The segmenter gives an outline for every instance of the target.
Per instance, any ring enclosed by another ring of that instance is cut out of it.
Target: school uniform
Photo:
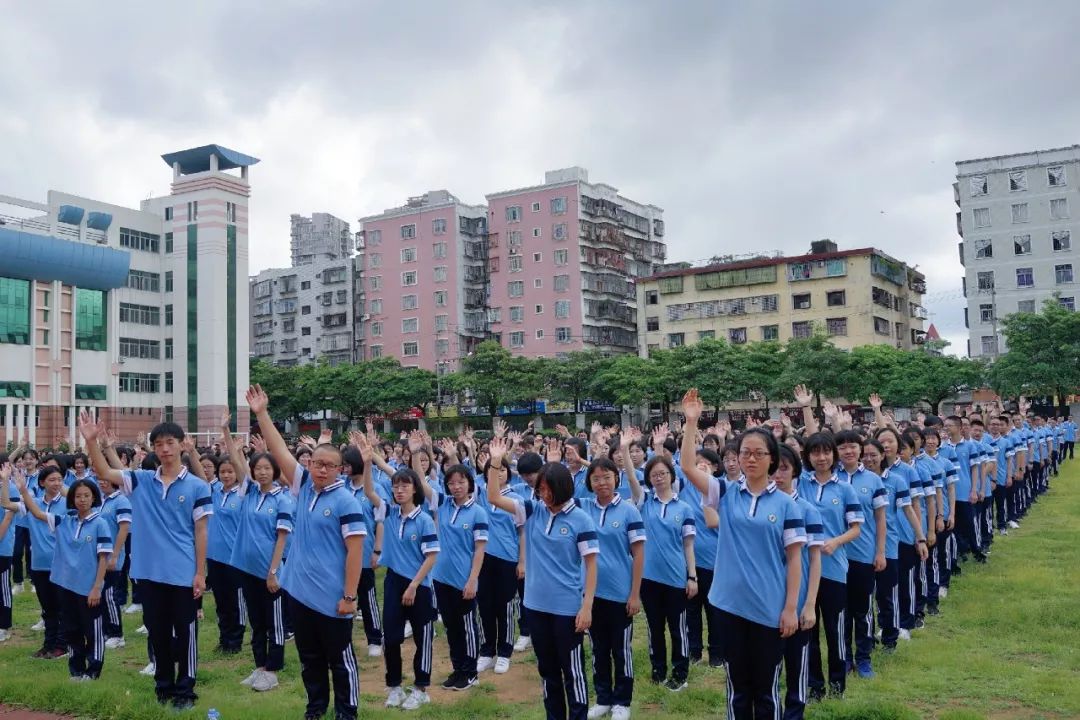
[[[567,469],[569,470],[574,481],[574,495],[575,499],[589,497],[593,494],[588,489],[586,483],[586,478],[588,471],[588,465],[584,465],[576,471],[571,470],[567,464]]]
[[[848,570],[846,578],[847,596],[847,610],[844,627],[844,640],[845,656],[857,662],[870,661],[874,644],[872,606],[875,582],[874,560],[877,553],[877,538],[878,526],[876,510],[888,506],[888,495],[880,476],[868,470],[860,463],[852,474],[841,468],[836,471],[838,479],[852,487],[859,502],[864,522],[859,536],[845,547],[848,561]]]
[[[482,629],[479,656],[509,658],[512,652],[514,640],[515,600],[518,585],[517,570],[519,555],[519,529],[521,525],[513,514],[492,506],[488,506],[488,540],[479,580],[479,589],[477,600]],[[518,502],[523,498],[508,486],[501,489],[500,494]],[[481,499],[485,494],[478,483],[476,496]]]
[[[382,523],[381,519],[376,522],[376,516],[382,517],[384,513],[377,513],[364,491],[362,484],[360,487],[350,486],[353,496],[361,507],[367,532],[367,540],[364,545],[361,575],[357,591],[358,607],[362,620],[366,641],[369,648],[377,646],[381,647],[383,641],[381,612],[378,604],[375,573],[372,563],[375,547],[377,525]]]
[[[928,538],[930,524],[936,521],[936,514],[933,519],[929,515],[929,503],[932,499],[936,501],[936,487],[933,481],[933,474],[937,470],[936,464],[931,461],[924,451],[920,450],[919,454],[913,459],[913,466],[921,484],[922,510],[920,514],[920,521],[924,539]],[[917,558],[915,576],[915,616],[918,621],[925,618],[927,578],[927,562]]]
[[[211,516],[214,510],[208,484],[181,466],[178,476],[167,486],[162,483],[161,470],[123,470],[120,491],[131,500],[133,517],[139,518],[138,533],[133,536],[131,575],[140,582],[143,604],[143,617],[156,666],[155,689],[159,702],[173,701],[179,703],[194,701],[197,664],[196,602],[192,592],[193,576],[202,569],[195,566],[195,527],[200,520]]]
[[[898,459],[891,466],[884,469],[881,476],[883,485],[886,489],[888,502],[886,509],[886,569],[876,572],[875,581],[875,593],[878,609],[878,623],[882,631],[881,642],[886,649],[895,649],[898,640],[899,630],[899,556],[901,522],[907,523],[903,509],[911,505],[909,475],[903,462]]]
[[[217,615],[220,649],[228,653],[239,652],[243,643],[247,614],[241,586],[241,574],[231,563],[232,553],[236,544],[242,510],[242,499],[239,493],[241,485],[238,481],[227,491],[220,482],[212,487],[212,499],[215,512],[209,526],[207,555],[208,579],[213,588]]]
[[[1062,458],[1067,451],[1069,460],[1074,459],[1074,451],[1076,439],[1077,428],[1077,424],[1071,420],[1067,420],[1063,425],[1064,429],[1064,438],[1065,444]]]
[[[953,532],[947,527],[951,517],[949,498],[949,488],[957,483],[957,475],[953,463],[942,455],[940,451],[934,456],[927,455],[931,463],[932,479],[935,496],[941,491],[941,501],[937,508],[936,517],[931,519],[935,524],[939,516],[943,522],[942,530],[936,532],[936,544],[929,550],[926,578],[926,603],[928,608],[937,608],[942,587],[947,588],[950,583],[952,556],[952,548],[954,543]]]
[[[733,482],[723,478],[711,478],[704,502],[720,514],[717,556],[709,602],[719,610],[728,682],[728,718],[776,717],[780,711],[779,676],[784,654],[784,641],[778,632],[787,594],[786,547],[807,542],[803,510],[791,497],[779,491],[772,481],[759,495],[752,493],[745,481]]]
[[[719,626],[715,610],[707,600],[713,580],[713,569],[715,565],[719,530],[708,527],[702,510],[702,496],[691,482],[684,482],[679,491],[679,496],[692,510],[695,522],[694,553],[696,566],[693,571],[697,578],[698,593],[687,601],[687,625],[689,641],[689,654],[692,661],[700,659],[707,641],[710,664],[716,666],[723,664],[722,645]],[[707,638],[703,638],[704,626],[702,615],[708,627]]]
[[[238,491],[241,506],[239,524],[229,564],[237,570],[251,628],[251,644],[255,667],[275,672],[283,668],[285,635],[282,589],[272,593],[266,585],[279,532],[293,533],[296,501],[283,487],[275,485],[268,492],[262,492],[254,481],[249,478],[243,481]],[[279,580],[282,568],[278,566]]]
[[[956,457],[957,478],[956,489],[956,519],[955,526],[959,556],[965,560],[969,552],[980,562],[985,562],[985,555],[982,549],[978,523],[976,517],[976,510],[970,501],[970,495],[973,489],[972,470],[980,465],[980,449],[971,440],[962,440],[953,447]]]
[[[592,519],[571,498],[553,514],[542,501],[525,499],[515,504],[515,517],[525,525],[526,547],[526,569],[524,603],[529,612],[529,621],[538,670],[542,681],[546,715],[549,720],[582,720],[587,714],[588,694],[587,680],[583,667],[582,633],[576,631],[575,622],[582,603],[584,558],[599,552],[597,532]]]
[[[346,539],[359,536],[363,542],[367,533],[360,506],[342,481],[338,480],[320,490],[316,489],[306,469],[298,464],[289,490],[294,499],[293,538],[288,562],[280,572],[282,588],[287,595],[295,633],[296,650],[301,664],[301,676],[307,695],[306,715],[322,716],[329,707],[331,678],[334,692],[334,710],[337,717],[350,720],[356,717],[359,698],[359,679],[355,654],[352,643],[352,615],[339,615],[337,608],[345,587]]]
[[[61,592],[51,579],[56,539],[48,525],[31,518],[28,530],[33,551],[30,575],[41,610],[41,617],[45,624],[42,651],[67,650],[62,629],[62,615]],[[36,501],[43,512],[61,514],[66,513],[66,488],[51,500],[46,500],[43,489]],[[24,508],[20,514],[30,517]]]
[[[898,607],[899,627],[905,630],[915,629],[916,617],[917,593],[919,558],[916,546],[917,531],[908,518],[906,513],[899,513],[897,517],[899,538],[898,596],[900,602]],[[922,479],[914,465],[902,461],[889,469],[894,473],[904,473],[909,487],[909,495],[913,505],[916,499],[922,499],[925,492]],[[926,515],[924,509],[919,515]]]
[[[996,448],[991,442],[990,434],[984,434],[982,438],[976,441],[980,449],[980,465],[978,470],[980,481],[977,491],[983,498],[977,503],[976,520],[979,532],[980,546],[984,553],[989,549],[993,541],[993,519],[992,515],[993,499],[992,488],[997,477],[991,477],[990,465],[996,461],[997,454]]]
[[[798,629],[795,633],[784,641],[784,655],[786,686],[786,693],[784,703],[784,720],[802,720],[809,695],[808,688],[809,658],[811,630]],[[819,511],[814,505],[800,496],[797,489],[791,496],[796,502],[804,515],[806,541],[801,550],[801,582],[796,614],[801,619],[808,593],[810,570],[810,548],[824,545],[824,528]]]
[[[996,518],[996,525],[999,532],[1007,531],[1008,513],[1008,500],[1010,475],[1009,468],[1015,461],[1015,446],[1012,438],[1008,434],[995,437],[991,437],[990,443],[994,448],[997,465],[992,492],[992,510]],[[993,525],[993,514],[991,522]]]
[[[14,520],[19,514],[11,510],[0,510],[0,522],[6,519],[8,515],[12,516],[7,529],[0,537],[0,630],[10,630],[12,623],[12,611],[13,603],[11,573],[15,544],[16,528]],[[11,500],[17,502],[18,497],[12,497]]]
[[[958,459],[955,450],[955,445],[947,439],[943,439],[936,458],[944,469],[945,475],[943,493],[943,513],[946,524],[953,518],[953,528],[945,531],[946,541],[935,546],[935,556],[939,563],[940,572],[939,587],[949,588],[952,574],[957,574],[958,552],[958,542],[953,511],[950,505],[950,495],[955,495],[957,502],[959,498],[956,486],[959,480]]]
[[[441,546],[434,521],[419,505],[406,515],[402,513],[400,506],[395,505],[387,511],[384,523],[384,545],[381,563],[388,568],[384,577],[383,612],[385,676],[386,686],[391,688],[400,687],[402,683],[402,663],[401,646],[404,641],[404,628],[407,621],[412,626],[415,649],[413,660],[415,687],[422,690],[429,686],[432,663],[433,623],[435,616],[431,573],[416,588],[414,603],[410,606],[402,605],[402,597],[429,553],[440,553]]]
[[[685,539],[697,535],[693,509],[674,492],[668,501],[661,501],[654,491],[642,494],[638,507],[650,540],[646,546],[643,579],[641,585],[641,597],[649,632],[649,650],[653,682],[661,682],[667,678],[665,623],[671,635],[671,679],[679,685],[687,680],[689,667],[689,640],[686,624],[686,590],[687,578],[693,575],[695,568],[687,568],[683,544]]]
[[[847,610],[847,581],[848,567],[847,544],[836,548],[831,555],[822,554],[822,574],[817,601],[818,621],[811,630],[810,645],[809,686],[813,692],[824,693],[826,678],[821,664],[820,636],[823,627],[827,646],[828,683],[831,689],[842,694],[846,686],[847,664],[849,660],[845,638]],[[821,482],[814,476],[799,484],[799,494],[820,512],[825,540],[840,536],[851,528],[864,522],[862,507],[855,490],[850,483],[842,483],[834,473],[826,482]]]
[[[29,578],[32,570],[32,547],[29,532],[29,524],[27,515],[17,513],[12,524],[15,528],[14,545],[12,559],[12,582],[21,585],[25,578]],[[39,497],[40,488],[37,481],[38,473],[36,472],[27,476],[27,486],[34,497]],[[15,493],[11,500],[19,501],[18,493],[12,486],[11,491]]]
[[[435,592],[447,637],[453,671],[469,679],[476,677],[479,646],[476,597],[466,600],[463,596],[475,555],[477,543],[488,542],[488,513],[473,495],[460,505],[449,495],[436,494],[431,499],[436,508],[440,551],[431,573]]]
[[[525,581],[523,577],[516,580],[517,592],[515,598],[518,611],[518,632],[521,637],[530,637],[530,630],[528,622],[528,611],[524,604]],[[537,500],[534,489],[518,477],[516,481],[510,483],[511,490],[523,500]]]
[[[102,598],[105,607],[104,620],[105,638],[123,638],[122,615],[122,603],[120,599],[120,590],[123,583],[121,569],[127,559],[126,547],[122,546],[117,557],[116,570],[106,570],[105,587]],[[103,498],[99,513],[102,519],[107,523],[114,546],[121,524],[130,527],[132,517],[132,508],[130,500],[119,491],[116,490]]]
[[[631,590],[633,569],[632,546],[646,541],[646,530],[638,508],[616,494],[607,505],[601,505],[594,499],[580,500],[580,507],[590,516],[596,528],[599,551],[597,563],[597,586],[593,609],[593,622],[589,630],[593,661],[593,678],[597,705],[631,707],[634,677],[632,647],[633,618],[627,614],[626,607]]]

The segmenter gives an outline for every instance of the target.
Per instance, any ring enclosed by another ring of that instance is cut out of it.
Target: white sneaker
[[[613,706],[612,711],[612,720],[630,720],[631,715],[630,708],[625,706]]]
[[[881,640],[883,632],[880,628],[878,629],[877,629],[875,633],[875,637],[877,640]]]
[[[31,631],[43,631],[45,628],[45,624],[43,619],[31,626]]]
[[[596,720],[605,716],[611,712],[611,706],[605,705],[594,705],[588,709],[587,716],[588,720]]]
[[[494,669],[494,673],[499,674],[503,674],[509,671],[511,663],[509,658],[499,657],[495,659]]]
[[[151,662],[140,671],[140,674],[146,676],[154,676],[156,672],[156,667],[155,663]]]
[[[410,622],[406,621],[404,628],[404,638],[411,638],[413,635],[413,630]]]
[[[136,633],[139,634],[144,635],[148,635],[148,631],[145,625],[141,625],[136,629]]]
[[[22,583],[17,583],[12,586],[12,595],[16,595],[20,594],[24,592],[24,587]]]
[[[380,645],[369,645],[367,649],[367,653],[368,657],[379,657],[383,655],[383,647]]]
[[[389,688],[387,699],[385,702],[385,707],[401,707],[405,700],[406,696],[402,688],[399,686],[397,687]]]
[[[126,642],[124,638],[120,637],[109,637],[105,642],[105,647],[108,649],[117,649],[121,648],[126,647]]]
[[[479,657],[477,660],[477,674],[481,673],[488,670],[492,668],[494,664],[494,659],[491,657]]]
[[[901,628],[898,632],[899,639],[907,641],[911,641],[911,632],[907,629]]]
[[[943,586],[939,587],[939,599],[945,599],[948,595],[948,588]]]
[[[242,685],[251,687],[258,679],[261,672],[259,669],[255,669],[244,679],[239,683]]]
[[[1009,534],[1007,529],[1003,529],[998,531],[998,534],[1002,536],[1008,536],[1008,534]]]
[[[143,608],[141,604],[131,603],[122,611],[126,614],[134,614],[142,612]]]
[[[259,675],[251,685],[253,690],[259,692],[266,692],[278,686],[278,679],[276,673],[271,671],[261,671]]]
[[[1007,524],[1010,529],[1019,529],[1020,525],[1015,521],[1011,520],[1007,522]]]
[[[0,642],[4,642],[10,639],[11,635],[9,630],[4,629],[0,629]]]
[[[531,639],[528,635],[523,635],[518,638],[513,647],[514,652],[522,652],[529,648],[531,644]]]
[[[430,702],[430,697],[427,692],[416,688],[413,688],[401,706],[403,710],[416,710],[422,705]]]

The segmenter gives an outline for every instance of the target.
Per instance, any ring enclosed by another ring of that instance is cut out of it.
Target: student
[[[639,511],[616,491],[619,482],[616,464],[609,459],[601,457],[591,463],[586,479],[586,486],[592,496],[577,501],[582,509],[591,517],[597,529],[599,549],[596,597],[594,601],[594,622],[589,630],[593,660],[593,679],[596,692],[596,704],[589,708],[586,716],[592,720],[610,714],[614,720],[629,720],[634,680],[632,653],[633,619],[641,610],[640,591],[645,561],[643,547],[646,537],[645,527]]]
[[[33,655],[37,658],[54,659],[67,655],[67,649],[61,629],[61,593],[50,578],[56,541],[55,537],[47,523],[31,522],[28,526],[33,552],[31,559],[30,576],[38,601],[44,626],[44,637],[42,647]],[[63,483],[64,474],[55,464],[42,466],[37,475],[38,493],[37,504],[45,514],[63,513],[67,490]]]
[[[259,385],[254,385],[245,393],[248,406],[255,415],[266,442],[267,449],[276,462],[295,502],[292,539],[287,566],[271,565],[268,573],[281,576],[281,586],[288,598],[307,701],[305,720],[321,719],[329,707],[331,679],[334,692],[334,711],[337,720],[355,720],[359,698],[359,679],[352,641],[352,626],[357,607],[356,591],[367,531],[360,506],[337,475],[342,463],[340,451],[333,444],[325,443],[316,446],[307,469],[298,463],[273,423],[268,411],[268,397]]]
[[[583,667],[583,634],[591,627],[597,579],[597,554],[599,550],[596,528],[589,515],[574,503],[575,481],[569,470],[561,464],[549,462],[538,473],[534,489],[535,499],[515,500],[502,496],[495,484],[488,484],[488,501],[491,506],[513,513],[525,526],[526,549],[525,596],[538,671],[542,681],[546,715],[549,720],[581,720],[586,717],[588,698],[587,680]],[[505,440],[495,437],[489,445],[492,463],[499,463],[509,450]]]
[[[31,515],[45,525],[56,538],[50,580],[58,588],[63,622],[62,632],[70,649],[68,666],[72,681],[96,680],[101,674],[105,651],[101,599],[105,583],[106,566],[112,551],[112,540],[108,524],[95,509],[101,506],[101,495],[96,483],[88,479],[75,480],[69,491],[65,507],[55,513],[43,511],[30,492],[21,470],[13,475],[21,497],[20,511]],[[12,474],[12,466],[6,463],[0,471],[0,496],[5,506],[10,508],[8,481]]]
[[[652,681],[674,692],[686,689],[689,666],[689,640],[686,628],[687,599],[694,597],[698,591],[694,550],[696,527],[693,511],[686,502],[681,501],[673,488],[676,478],[674,467],[665,455],[658,454],[646,463],[644,470],[646,493],[638,482],[627,450],[622,453],[624,469],[630,479],[633,501],[641,514],[649,540],[645,548],[645,561],[641,592],[649,633],[649,652],[652,669]],[[665,622],[671,635],[671,677],[667,672]]]
[[[952,535],[953,521],[955,513],[955,491],[956,477],[955,468],[950,460],[941,453],[941,438],[937,427],[928,427],[923,431],[925,452],[934,470],[933,478],[937,511],[934,520],[936,535],[936,542],[930,550],[930,559],[928,565],[926,589],[926,612],[931,615],[939,615],[939,598],[947,596],[952,559],[952,550],[954,542]]]
[[[81,452],[76,452],[70,456],[69,468],[67,471],[65,479],[65,485],[70,487],[76,480],[85,479],[96,482],[93,471],[88,465],[88,458],[86,454]]]
[[[14,521],[15,531],[12,566],[12,594],[21,594],[24,590],[24,580],[30,577],[32,562],[31,541],[29,531],[28,517],[16,514]],[[11,453],[9,460],[17,467],[21,467],[35,496],[38,491],[37,474],[40,456],[36,450],[29,447],[29,433],[27,429],[21,446]]]
[[[488,513],[474,496],[476,484],[471,471],[463,465],[457,464],[447,468],[444,478],[446,494],[433,492],[425,483],[429,506],[435,513],[440,550],[431,574],[438,605],[449,644],[452,672],[441,685],[444,689],[463,690],[476,685],[478,672],[490,669],[494,661],[488,656],[483,667],[478,666],[479,640],[476,599],[480,573],[488,540]]]
[[[956,497],[956,533],[960,558],[966,560],[969,552],[978,563],[986,563],[986,556],[982,550],[975,513],[975,507],[978,502],[979,476],[979,450],[974,443],[964,438],[962,420],[959,416],[951,415],[945,419],[945,427],[949,435],[957,471]]]
[[[809,682],[811,699],[821,699],[825,697],[826,677],[822,670],[820,642],[820,627],[824,629],[827,644],[828,684],[829,694],[839,699],[845,693],[849,659],[845,635],[848,595],[847,583],[848,567],[847,545],[859,538],[864,520],[862,507],[852,484],[840,482],[834,470],[840,462],[836,444],[831,434],[819,431],[808,438],[803,451],[803,463],[812,470],[809,478],[805,476],[798,484],[800,496],[816,507],[821,516],[825,539],[822,549],[822,567],[817,606],[820,619],[811,632]]]
[[[15,510],[6,507],[0,502],[0,642],[4,642],[10,639],[10,632],[12,624],[12,600],[11,569],[15,544],[15,526],[14,521],[16,514]],[[0,453],[0,468],[9,463],[6,453]],[[11,490],[6,488],[0,488],[0,491],[8,490],[10,500],[17,501],[19,497],[10,495]]]
[[[488,541],[480,574],[477,600],[482,627],[482,640],[478,664],[494,658],[494,673],[501,674],[509,670],[514,640],[514,608],[518,582],[517,568],[524,565],[523,524],[512,514],[488,505]],[[509,469],[507,458],[503,456],[501,464],[495,465],[489,460],[483,470],[487,483],[496,483],[501,496],[515,500],[524,499],[508,485]],[[486,484],[478,501],[487,504]]]
[[[685,474],[719,516],[719,539],[714,580],[708,601],[718,609],[724,641],[728,684],[728,717],[736,720],[774,718],[780,713],[779,675],[784,653],[784,640],[799,630],[798,605],[802,575],[801,548],[806,542],[804,515],[795,500],[778,490],[769,478],[779,467],[779,446],[771,433],[756,427],[740,435],[735,445],[745,479],[737,483],[700,472],[693,461],[693,436],[704,406],[695,388],[689,390],[681,401],[685,421],[681,463]]]
[[[235,654],[241,651],[244,637],[246,611],[241,584],[241,572],[230,563],[241,519],[242,499],[239,493],[241,485],[240,479],[246,477],[248,469],[242,452],[233,440],[229,424],[229,417],[227,413],[222,419],[222,433],[221,446],[225,449],[226,457],[217,467],[218,482],[211,486],[212,500],[215,511],[209,526],[207,557],[208,579],[214,593],[219,635],[218,651],[227,654]]]
[[[104,624],[105,646],[109,649],[125,648],[126,642],[123,636],[121,588],[123,584],[121,569],[126,561],[126,544],[132,519],[132,508],[130,500],[105,478],[96,478],[102,499],[99,514],[109,527],[113,548],[106,567],[104,598],[105,602]]]
[[[858,498],[864,520],[861,532],[846,548],[848,558],[847,587],[847,608],[844,631],[845,657],[854,658],[855,670],[862,679],[870,679],[874,677],[870,655],[874,645],[872,608],[876,573],[886,568],[886,511],[888,503],[888,494],[879,476],[865,468],[860,461],[862,453],[862,438],[856,431],[845,430],[836,434],[835,438],[840,464],[836,474],[840,482],[849,484]]]
[[[361,505],[369,541],[364,543],[364,552],[359,584],[357,591],[359,614],[362,620],[369,657],[381,657],[383,640],[381,611],[378,604],[376,589],[375,569],[381,556],[384,539],[384,523],[376,518],[375,508],[371,504],[364,492],[364,479],[365,459],[358,448],[356,433],[349,433],[353,444],[345,450],[342,456],[345,471],[349,478],[348,486],[356,500]],[[376,472],[378,468],[372,468],[372,473]]]
[[[574,482],[574,498],[587,497],[588,492],[585,486],[585,480],[589,464],[587,440],[576,437],[570,437],[565,440],[563,446],[563,462],[570,472]]]
[[[928,552],[931,552],[936,543],[937,483],[941,483],[940,466],[925,453],[923,430],[916,426],[911,426],[902,432],[911,442],[913,450],[911,462],[921,486],[921,494],[913,504],[917,509],[922,526],[923,535],[927,538]],[[916,563],[915,582],[914,629],[925,628],[925,615],[927,582],[926,561],[921,560]],[[935,482],[935,475],[939,476]]]
[[[515,469],[517,481],[511,483],[512,490],[523,500],[536,500],[535,485],[540,471],[545,463],[542,457],[537,452],[525,452],[518,458]],[[514,645],[514,652],[523,652],[531,646],[531,640],[527,609],[524,604],[525,584],[524,568],[525,539],[523,532],[519,535],[521,547],[519,551],[519,561],[517,571],[517,586],[518,626],[519,636]]]

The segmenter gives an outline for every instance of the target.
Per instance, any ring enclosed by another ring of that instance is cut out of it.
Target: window
[[[434,303],[436,307],[446,307],[448,303],[448,295],[447,291],[434,291]]]
[[[446,332],[448,327],[448,315],[445,314],[435,315],[434,327],[436,332]]]
[[[347,299],[347,290],[339,290],[335,292],[335,304],[342,304],[346,303]]]
[[[132,289],[153,292],[160,292],[160,275],[157,273],[135,270],[130,270],[126,279],[125,287]]]
[[[792,322],[792,334],[793,338],[809,338],[812,334],[812,322],[807,321]]]
[[[677,276],[673,277],[667,277],[659,279],[659,292],[662,294],[675,294],[683,292],[683,282],[684,278],[681,276]]]
[[[668,333],[668,347],[670,348],[679,347],[685,345],[685,333]]]
[[[559,343],[569,343],[571,340],[571,327],[556,327],[556,341]]]
[[[1058,300],[1060,305],[1065,309],[1071,311],[1075,311],[1075,297],[1059,297]]]
[[[499,272],[499,257],[493,257],[488,259],[488,273],[495,273]]]
[[[173,304],[165,304],[165,326],[172,326],[174,321]]]
[[[835,291],[828,291],[826,294],[827,302],[827,306],[833,307],[834,306],[842,306],[846,305],[846,291],[842,290],[837,290]]]
[[[237,214],[236,211],[236,204],[231,202],[226,202],[226,221],[231,223],[235,223]]]
[[[510,306],[509,311],[509,322],[516,323],[520,323],[524,321],[524,306]]]
[[[1068,206],[1067,198],[1050,199],[1050,217],[1054,220],[1068,219],[1070,216]]]
[[[828,336],[846,336],[848,332],[848,325],[846,316],[841,318],[826,318],[826,328]]]
[[[30,382],[0,381],[0,398],[28,398],[30,391]],[[1,405],[0,409],[4,409]]]
[[[550,206],[551,214],[556,215],[561,215],[566,213],[567,205],[567,197],[557,197],[551,199]]]
[[[540,212],[541,208],[541,203],[539,202],[533,202],[531,206],[532,212]]]
[[[160,235],[148,233],[121,227],[119,241],[121,247],[136,250],[157,253],[160,251]]]
[[[119,392],[146,393],[155,393],[159,392],[160,382],[160,376],[156,374],[149,374],[129,372],[121,372],[119,375]]]
[[[174,248],[173,233],[169,232],[165,234],[165,253],[172,253]]]
[[[198,220],[198,200],[194,201],[189,201],[187,204],[187,216],[189,222]]]
[[[509,333],[510,348],[519,348],[524,347],[525,341],[525,333],[522,331],[515,331]]]
[[[1013,235],[1014,249],[1014,255],[1026,255],[1031,253],[1031,237],[1028,233],[1024,235]]]
[[[1066,181],[1065,166],[1052,166],[1047,168],[1047,178],[1049,187],[1064,187],[1067,183]]]
[[[119,305],[119,321],[147,325],[160,325],[160,308],[153,306],[147,306],[121,302]],[[167,317],[171,318],[171,305],[166,305]]]
[[[969,180],[969,195],[972,197],[976,197],[986,195],[988,192],[988,185],[987,176],[983,175],[979,175],[977,176],[972,176]]]
[[[370,276],[370,289],[373,291],[377,291],[381,290],[382,284],[382,276]]]
[[[311,286],[311,282],[309,281],[302,281],[301,284],[301,290],[309,290]]]
[[[1026,268],[1017,268],[1015,272],[1016,274],[1016,281],[1017,287],[1034,287],[1033,273],[1033,269],[1029,267]]]
[[[408,224],[400,226],[400,237],[403,239],[412,239],[416,237],[416,224]]]
[[[381,337],[383,333],[383,323],[380,321],[375,321],[371,323],[371,333],[373,337]]]
[[[402,321],[402,334],[408,334],[419,332],[418,318],[404,318]]]
[[[889,322],[887,319],[877,316],[873,316],[873,321],[875,333],[887,336],[890,334],[890,327]]]
[[[1016,203],[1011,206],[1012,223],[1025,223],[1029,221],[1029,210],[1028,203]]]
[[[535,332],[535,338],[539,340],[544,338],[544,330],[542,329],[536,329]]]
[[[977,278],[978,290],[983,291],[987,291],[993,289],[995,285],[994,271],[981,271],[977,273]]]
[[[659,316],[646,317],[646,331],[659,331]]]
[[[552,231],[552,235],[555,240],[565,240],[567,237],[567,225],[563,223],[553,225]]]
[[[434,282],[447,282],[447,266],[436,266],[433,270],[433,276]]]
[[[76,349],[99,351],[105,351],[107,342],[106,323],[106,296],[104,291],[76,288]]]
[[[311,311],[311,307],[309,306],[302,306],[301,309],[301,314],[304,315],[310,315]]]
[[[659,295],[658,291],[654,290],[646,291],[646,305],[655,305],[659,304]]]
[[[730,328],[728,331],[728,341],[732,344],[745,344],[747,341],[747,330],[744,326],[737,328]],[[701,336],[699,332],[699,339],[706,339]],[[713,331],[707,331],[705,332],[713,333]],[[714,335],[709,335],[707,337],[711,337]]]
[[[119,340],[119,356],[123,358],[146,359],[160,359],[160,344],[157,340],[152,340],[133,338],[125,338],[121,337]]]
[[[165,276],[165,292],[172,292],[174,288],[173,287],[173,281],[174,275],[173,271],[166,271]]]
[[[540,252],[536,252],[534,253],[533,254],[533,261],[536,262],[542,262],[542,253]]]
[[[169,206],[164,208],[164,219],[167,221],[173,221],[173,206]]]
[[[1028,188],[1026,170],[1020,170],[1018,171],[1010,171],[1008,175],[1010,192],[1026,191]]]
[[[979,307],[980,323],[990,323],[994,321],[995,316],[993,304],[980,304]]]
[[[174,347],[172,338],[166,338],[164,342],[164,353],[165,359],[173,359],[174,355]]]
[[[435,350],[437,357],[443,357],[449,354],[449,340],[445,339],[437,339],[435,345]],[[444,374],[441,371],[440,374]]]
[[[779,325],[768,325],[761,327],[761,337],[763,341],[776,341],[779,337]]]
[[[370,313],[374,315],[381,314],[382,312],[382,306],[383,302],[382,299],[373,299],[370,303]]]
[[[564,319],[569,317],[570,311],[570,301],[566,300],[556,300],[554,307],[555,317],[559,319]]]
[[[1070,262],[1069,264],[1063,264],[1055,265],[1055,278],[1057,284],[1065,284],[1074,282],[1073,266]]]
[[[414,294],[410,294],[401,296],[402,304],[402,310],[412,310],[417,308],[418,304],[418,297]]]
[[[103,385],[85,385],[75,384],[75,398],[78,400],[91,400],[102,401],[106,400],[107,390],[107,386]]]
[[[382,263],[382,253],[372,253],[368,255],[369,263],[369,267],[372,269],[376,269],[381,267]]]
[[[408,263],[415,262],[417,258],[416,252],[416,248],[402,248],[400,252],[400,258],[402,263]]]
[[[311,334],[311,328],[309,327],[303,327],[301,330],[301,335],[304,336],[310,336]]]
[[[990,227],[991,223],[990,208],[977,208],[972,210],[973,216],[974,227],[981,228]]]
[[[447,256],[447,244],[444,240],[433,244],[433,259],[445,259]]]
[[[532,237],[535,238],[540,238],[541,236],[541,228],[537,227],[536,227],[532,229]]]
[[[534,278],[533,283],[533,288],[538,289],[542,288],[542,278]]]
[[[406,271],[401,274],[401,282],[402,286],[413,286],[417,284],[417,271]]]
[[[981,350],[983,355],[997,355],[997,340],[995,336],[981,336]]]
[[[520,248],[522,244],[522,240],[521,231],[513,230],[508,233],[508,247],[512,255],[515,251],[520,252]]]
[[[382,357],[383,345],[371,345],[370,348],[370,359],[376,359]]]
[[[792,299],[793,309],[800,310],[811,309],[811,293],[803,293],[801,294],[793,294]]]
[[[519,255],[513,255],[508,258],[508,271],[512,273],[523,271],[523,258]]]
[[[974,241],[975,259],[989,259],[993,257],[993,247],[992,240],[988,238],[977,239]]]
[[[414,357],[418,355],[418,342],[412,341],[402,343],[402,354],[406,357]]]
[[[555,275],[553,278],[553,287],[556,292],[564,292],[568,290],[569,280],[569,275]]]
[[[1035,300],[1019,300],[1018,303],[1018,312],[1025,313],[1031,313],[1035,312]]]
[[[1062,231],[1055,231],[1051,233],[1052,247],[1054,251],[1066,251],[1071,250],[1071,231],[1067,230]]]
[[[564,266],[568,264],[568,251],[565,249],[558,249],[553,252],[553,261],[555,266]]]
[[[512,281],[508,283],[508,296],[513,298],[518,297],[522,297],[524,293],[524,283],[521,281]]]
[[[788,279],[792,281],[807,280],[812,278],[812,271],[813,263],[807,262],[796,262],[788,264]]]
[[[505,218],[507,222],[520,222],[522,214],[522,209],[520,205],[515,205],[505,207]]]
[[[442,218],[437,218],[432,221],[432,231],[433,235],[441,235],[446,233],[447,227],[447,221]]]

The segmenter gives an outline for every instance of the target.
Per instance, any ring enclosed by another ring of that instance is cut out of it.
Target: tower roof
[[[253,157],[217,144],[213,144],[174,152],[162,155],[162,159],[171,167],[179,162],[181,174],[188,174],[209,171],[211,166],[211,156],[216,155],[218,159],[218,169],[225,170],[251,166],[261,161],[257,158]]]

